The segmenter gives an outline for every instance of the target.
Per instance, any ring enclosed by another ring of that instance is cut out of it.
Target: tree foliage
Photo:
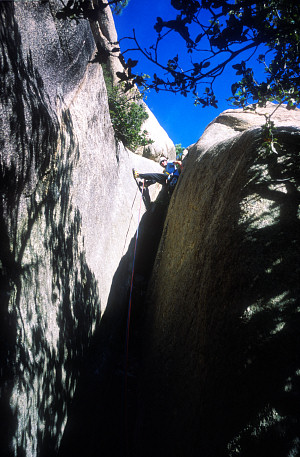
[[[121,38],[129,41],[119,56],[125,70],[117,74],[127,92],[136,85],[160,91],[168,91],[186,96],[191,93],[194,97],[196,105],[217,107],[217,101],[214,89],[216,80],[231,67],[236,71],[237,80],[231,84],[232,95],[229,100],[236,106],[244,107],[250,104],[264,106],[268,100],[284,103],[291,109],[300,104],[300,4],[283,0],[170,0],[174,10],[174,18],[164,18],[158,17],[154,28],[156,32],[156,41],[147,49],[140,43],[134,31],[132,36]],[[75,19],[85,18],[96,21],[100,10],[110,5],[116,13],[120,12],[129,0],[69,0],[56,17],[63,18],[69,17]],[[162,40],[170,38],[172,33],[179,35],[184,45],[184,59],[181,55],[169,56],[165,62],[160,58],[160,47]],[[132,58],[124,59],[132,52],[140,52],[157,67],[157,71],[150,80],[146,80],[143,75],[134,71],[138,61]],[[255,58],[264,70],[259,78],[254,70]]]
[[[130,100],[128,94],[125,94],[122,85],[116,86],[111,86],[107,85],[108,91],[108,98],[110,114],[116,138],[121,141],[130,149],[135,150],[140,146],[145,146],[154,142],[150,139],[146,130],[141,130],[142,124],[149,117],[141,101],[143,97],[135,91],[132,95],[134,99]]]
[[[112,11],[116,14],[122,14],[123,9],[128,5],[129,1],[130,0],[120,0],[115,2],[111,5]]]
[[[181,143],[175,145],[176,158],[177,160],[181,160],[182,158],[182,156],[184,149],[181,144]]]
[[[300,52],[300,4],[283,0],[234,0],[170,0],[176,12],[176,16],[168,20],[158,17],[154,28],[157,34],[156,42],[146,50],[139,42],[134,31],[133,36],[125,38],[134,42],[134,46],[127,46],[132,51],[138,51],[157,66],[157,70],[148,86],[157,91],[163,90],[181,94],[186,97],[189,92],[194,95],[196,105],[218,107],[214,89],[214,83],[230,65],[236,71],[237,81],[231,85],[232,94],[231,101],[234,105],[244,107],[250,103],[258,103],[261,107],[268,101],[286,102],[291,109],[300,103],[300,75],[299,70]],[[188,67],[184,69],[179,55],[169,57],[166,62],[160,60],[159,45],[170,33],[178,34],[184,42],[186,51],[190,56]],[[264,67],[264,78],[260,82],[254,73],[253,66],[254,58]],[[126,79],[133,84],[140,83],[140,75],[129,74]],[[123,75],[123,80],[127,77]]]

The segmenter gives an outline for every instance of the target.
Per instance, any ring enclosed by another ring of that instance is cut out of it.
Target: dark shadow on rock
[[[299,186],[300,182],[300,150],[295,138],[297,131],[292,128],[281,128],[276,131],[281,148],[278,155],[261,155],[255,164],[260,166],[250,170],[249,182],[245,190],[249,196],[252,192],[269,201],[272,221],[261,226],[260,221],[254,217],[238,227],[240,246],[239,258],[243,259],[238,290],[233,292],[235,298],[234,307],[226,320],[223,331],[218,327],[213,331],[226,337],[221,338],[218,347],[223,357],[219,360],[227,360],[227,367],[223,364],[211,368],[211,379],[215,379],[215,383],[209,387],[211,402],[206,411],[218,411],[218,423],[213,418],[214,431],[217,427],[222,431],[219,435],[220,444],[226,449],[225,455],[234,455],[235,449],[239,448],[241,457],[264,456],[271,452],[273,456],[299,455],[300,449],[300,336],[299,332],[300,318],[299,310],[300,286],[300,222],[298,217],[300,200]],[[222,389],[217,380],[218,373],[222,378]],[[217,391],[219,395],[211,395]]]
[[[23,58],[21,38],[15,21],[13,2],[0,2],[1,20],[1,101],[4,114],[6,142],[1,142],[1,148],[5,151],[0,170],[1,195],[0,216],[0,250],[1,320],[0,324],[1,344],[0,360],[1,368],[1,456],[26,456],[26,448],[36,445],[38,457],[50,457],[56,454],[57,445],[79,374],[81,365],[94,328],[100,319],[100,305],[96,281],[87,264],[84,253],[79,245],[81,225],[80,215],[70,204],[70,189],[73,169],[79,156],[79,152],[69,111],[62,112],[61,127],[43,91],[43,82],[37,70],[33,65],[30,53]],[[46,258],[51,258],[52,295],[47,306],[53,307],[59,328],[59,334],[55,346],[47,338],[47,331],[51,330],[50,323],[46,322],[43,307],[48,300],[41,301],[42,292],[39,288]],[[17,433],[18,409],[12,410],[11,399],[13,388],[27,398],[33,386],[35,382],[37,399],[36,412],[37,428],[33,425],[30,408],[20,429]],[[32,249],[30,263],[23,258],[28,249]],[[12,437],[18,434],[14,450],[11,445]],[[42,252],[35,251],[36,242]],[[41,220],[45,221],[44,227],[39,225]],[[22,224],[18,223],[22,212]]]
[[[71,412],[59,452],[59,457],[78,456],[86,455],[90,457],[102,455],[108,457],[130,456],[135,426],[136,400],[136,384],[139,373],[140,353],[140,341],[143,336],[140,332],[140,323],[143,318],[143,303],[149,278],[151,273],[163,226],[169,199],[164,188],[156,202],[151,204],[151,209],[145,213],[140,222],[134,273],[130,327],[127,390],[125,394],[126,332],[132,267],[135,238],[132,239],[127,252],[123,257],[113,279],[107,307],[104,313],[98,330],[93,339],[82,376],[76,393]]]
[[[0,446],[4,456],[14,455],[10,451],[9,444],[12,440],[16,426],[16,422],[14,414],[11,409],[9,402],[13,386],[14,374],[14,367],[13,362],[16,356],[16,318],[17,310],[13,310],[9,314],[8,309],[10,295],[13,287],[11,283],[15,281],[18,274],[18,267],[12,254],[9,248],[9,239],[5,222],[3,218],[3,209],[1,203],[0,210],[0,282],[0,346],[1,382],[0,415],[1,420],[0,437]]]
[[[156,303],[150,303],[144,328],[144,349],[146,369],[142,376],[140,392],[141,400],[140,409],[142,434],[138,436],[138,451],[135,457],[165,456],[214,457],[263,457],[270,455],[277,457],[297,456],[300,452],[300,305],[299,301],[300,291],[300,238],[299,205],[300,166],[299,129],[277,129],[276,135],[283,147],[277,156],[260,155],[251,168],[242,196],[259,200],[263,198],[269,200],[269,208],[265,222],[263,216],[240,219],[240,210],[237,202],[235,227],[230,218],[222,221],[220,234],[211,253],[213,277],[203,301],[201,294],[194,302],[195,315],[190,317],[185,314],[185,303],[181,303],[183,312],[177,310],[183,330],[177,326],[171,329],[154,327],[151,309]],[[155,331],[168,334],[174,344],[166,349],[152,344]]]

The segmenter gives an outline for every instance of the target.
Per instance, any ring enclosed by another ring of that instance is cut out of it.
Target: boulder
[[[274,122],[275,126],[285,126],[298,125],[299,119],[299,110],[287,110],[286,106],[282,106],[271,103],[267,103],[266,108],[256,108],[254,111],[250,105],[246,110],[240,109],[232,109],[226,110],[216,117],[206,128],[203,134],[196,144],[197,144],[197,151],[203,151],[214,144],[236,135],[243,131],[253,127],[260,127],[266,123],[266,116],[271,115],[271,120]]]
[[[137,150],[137,153],[145,157],[158,162],[162,155],[170,160],[176,160],[176,153],[174,144],[165,131],[159,123],[156,118],[152,112],[144,102],[143,104],[148,115],[148,119],[142,124],[142,129],[148,131],[149,137],[153,142],[153,143],[143,147],[139,147]]]
[[[138,396],[139,400],[136,438],[138,443],[136,455],[209,456],[264,456],[270,453],[280,456],[291,455],[298,450],[300,410],[298,399],[300,394],[299,371],[299,274],[300,270],[299,169],[300,110],[288,111],[282,107],[277,109],[272,118],[275,122],[276,152],[266,149],[261,127],[265,119],[260,113],[226,110],[210,124],[198,142],[189,150],[184,169],[171,201],[149,287],[143,331],[143,373],[140,379]],[[273,113],[274,107],[268,106],[264,113]]]

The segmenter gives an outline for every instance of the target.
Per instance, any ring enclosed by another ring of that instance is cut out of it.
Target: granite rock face
[[[100,47],[111,53],[106,64],[112,81],[113,85],[117,85],[120,81],[117,75],[117,72],[123,72],[124,68],[119,56],[119,52],[113,51],[113,50],[118,48],[118,37],[113,18],[110,8],[105,7],[98,15],[98,21],[90,24],[96,42],[98,42]],[[173,161],[176,157],[175,147],[173,142],[169,137],[167,133],[159,123],[154,115],[144,101],[141,101],[142,106],[145,108],[148,118],[143,124],[141,129],[148,131],[148,137],[154,142],[146,147],[138,147],[136,153],[147,158],[149,158],[158,162],[160,157],[162,155]]]
[[[261,127],[265,119],[263,112],[254,113],[228,110],[210,124],[199,141],[189,149],[184,170],[172,198],[149,290],[145,316],[137,333],[142,336],[143,370],[139,378],[136,416],[130,418],[136,425],[131,436],[135,456],[264,456],[269,455],[290,456],[299,454],[300,341],[299,336],[299,111],[289,112],[280,108],[273,114],[278,142],[276,153],[266,153]],[[147,216],[131,171],[133,167],[142,172],[160,171],[159,165],[116,144],[108,110],[106,90],[101,67],[92,62],[95,51],[94,37],[87,22],[60,22],[55,15],[61,3],[51,0],[47,2],[0,2],[1,68],[0,266],[1,306],[0,332],[1,344],[0,428],[1,451],[4,455],[35,457],[56,455],[88,345],[102,321],[104,310],[118,316],[120,303],[127,298],[133,255],[134,238],[140,214]],[[153,244],[144,242],[139,269],[143,280],[144,258],[154,256]],[[120,403],[112,401],[105,399],[110,413],[120,410]],[[86,397],[92,402],[100,386],[96,383]],[[170,147],[163,134],[156,139],[159,146]],[[102,34],[115,36],[104,20]],[[96,423],[93,429],[101,455],[101,444]],[[155,157],[162,153],[172,158],[167,148],[150,154]],[[153,200],[160,189],[156,186],[150,195]],[[111,428],[110,422],[102,419],[107,431]]]
[[[151,111],[144,102],[143,104],[148,115],[148,119],[142,124],[142,129],[147,131],[153,143],[143,147],[139,147],[137,150],[137,153],[145,157],[149,158],[158,162],[162,155],[170,160],[175,160],[176,158],[175,146]]]
[[[184,170],[171,201],[150,285],[143,337],[144,348],[143,375],[140,379],[136,455],[204,456],[263,456],[271,454],[282,457],[299,453],[300,392],[299,285],[300,224],[299,219],[300,112],[280,108],[274,113],[275,135],[278,141],[277,152],[266,152],[261,126],[266,118],[258,114],[236,110],[225,111],[210,124],[200,139],[189,151]],[[268,106],[267,113],[274,111],[274,106]]]
[[[276,127],[281,126],[285,126],[298,125],[299,119],[299,111],[287,110],[284,106],[280,106],[270,103],[269,102],[265,108],[258,108],[254,111],[250,109],[243,110],[241,109],[227,110],[222,113],[208,125],[203,134],[197,143],[197,147],[198,153],[217,143],[233,136],[250,128],[260,127],[266,123],[266,115],[272,115],[271,118]]]
[[[67,419],[69,404],[74,392],[85,351],[109,300],[113,277],[123,256],[128,256],[123,283],[118,284],[118,295],[121,299],[127,292],[132,256],[131,240],[136,231],[140,205],[140,193],[132,176],[132,166],[144,172],[162,170],[158,164],[132,153],[116,142],[109,115],[106,90],[100,65],[91,63],[96,46],[89,25],[86,21],[74,22],[58,21],[55,15],[62,3],[52,0],[48,2],[1,2],[1,150],[1,205],[0,210],[1,252],[1,413],[3,417],[1,431],[1,449],[3,455],[50,456],[57,448]],[[159,186],[152,190],[153,199],[159,190]],[[146,210],[142,204],[141,215]]]

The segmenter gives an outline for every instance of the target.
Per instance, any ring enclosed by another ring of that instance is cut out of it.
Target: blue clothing
[[[172,161],[168,161],[166,167],[165,166],[165,171],[169,174],[173,174],[177,169],[177,168]]]
[[[168,161],[167,166],[166,164],[165,170],[164,172],[168,174],[168,178],[167,181],[170,191],[173,192],[178,180],[180,172],[179,171],[175,164],[172,161]]]

